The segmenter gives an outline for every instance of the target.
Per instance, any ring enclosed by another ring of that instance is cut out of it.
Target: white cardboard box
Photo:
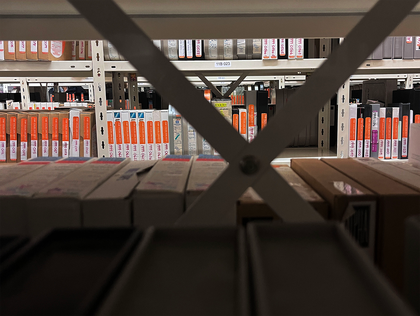
[[[57,227],[81,227],[82,223],[81,200],[92,192],[96,188],[112,176],[116,172],[127,164],[131,160],[116,158],[100,158],[80,168],[68,175],[58,180],[51,183],[34,195],[34,199],[31,202],[32,208],[28,213],[28,228],[29,234],[33,236],[47,229],[51,229]]]
[[[412,123],[410,129],[410,138],[408,155],[408,159],[409,163],[410,163],[418,168],[420,168],[420,123]]]
[[[168,110],[161,110],[161,118],[162,138],[162,153],[163,157],[164,157],[170,154],[169,132],[169,127]]]
[[[81,110],[77,109],[73,109],[69,111],[69,116],[70,138],[70,142],[71,140],[70,149],[71,147],[70,153],[70,157],[80,157],[80,114]]]
[[[122,158],[124,157],[123,152],[123,145],[122,126],[121,111],[119,110],[115,110],[117,111],[113,111],[114,123],[114,132],[115,152],[115,157],[118,158]]]
[[[12,209],[6,201],[0,201],[0,235],[6,235],[25,234],[25,227],[23,223],[25,223],[25,219],[22,201],[19,205],[15,205]],[[60,158],[46,158],[40,157],[16,164],[11,165],[1,168],[0,177],[0,185],[4,185],[14,180],[17,181],[24,176],[34,172],[39,169],[44,167],[58,160]]]
[[[355,104],[350,104],[349,107],[349,121],[350,119],[349,126],[349,157],[352,158],[356,157],[357,153],[356,138],[357,140],[357,105]]]
[[[147,160],[155,160],[156,158],[156,148],[155,143],[154,128],[153,111],[147,110],[146,109],[145,114],[146,130],[147,136],[146,140],[147,144]]]
[[[194,202],[219,176],[223,172],[227,165],[227,163],[219,156],[215,156],[199,155],[193,162],[188,182],[186,194],[186,209],[188,209]]]
[[[130,111],[129,116],[130,114],[130,120],[129,125],[130,123],[130,131],[131,151],[131,160],[136,161],[140,160],[139,157],[140,150],[139,147],[139,131],[138,124],[137,111]]]
[[[168,225],[173,224],[184,213],[185,193],[188,177],[192,163],[192,156],[180,156],[170,155],[160,160],[136,188],[133,197],[133,225],[145,228],[152,225]]]
[[[161,115],[161,112],[158,110],[154,110],[156,111],[153,111],[154,133],[155,145],[155,157],[157,160],[162,159],[163,152],[162,139]]]
[[[126,227],[132,225],[132,193],[135,188],[147,174],[157,161],[132,161],[126,165],[90,194],[82,201],[83,223],[84,227]]]
[[[114,122],[113,113],[112,111],[108,111],[107,114],[107,120],[108,140],[108,146],[109,154],[110,158],[116,157],[115,156],[115,147],[114,128]]]
[[[131,151],[130,129],[130,111],[123,110],[122,112],[121,110],[122,128],[123,148],[123,157],[126,158],[132,158]]]
[[[137,116],[138,121],[139,139],[139,151],[140,153],[139,160],[143,161],[148,159],[147,152],[148,154],[147,145],[147,139],[148,139],[145,114],[145,111],[138,111]]]
[[[398,159],[398,149],[399,132],[398,134],[399,128],[399,108],[397,107],[393,107],[392,110],[392,159]]]

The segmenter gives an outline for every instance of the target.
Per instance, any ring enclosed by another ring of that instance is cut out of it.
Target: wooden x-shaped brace
[[[138,26],[111,0],[68,0],[105,38],[111,41],[118,50],[159,92],[214,147],[229,164],[221,176],[199,198],[178,221],[178,225],[207,225],[224,224],[237,200],[248,187],[253,187],[278,215],[284,222],[321,221],[321,217],[279,175],[271,166],[271,162],[310,121],[338,89],[357,69],[393,29],[405,18],[419,0],[380,0],[361,20],[348,35],[344,41],[322,65],[290,99],[286,107],[282,108],[251,143],[246,142],[220,114],[188,81],[166,58]]]

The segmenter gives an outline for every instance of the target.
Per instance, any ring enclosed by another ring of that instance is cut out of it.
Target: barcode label
[[[26,161],[27,159],[27,142],[21,142],[21,161]]]
[[[91,156],[90,151],[90,141],[89,139],[85,139],[84,142],[84,157],[89,157]]]
[[[48,140],[42,140],[42,157],[46,157],[50,156],[48,154]]]
[[[114,158],[114,146],[113,144],[109,144],[109,156],[110,158]]]
[[[62,154],[63,158],[68,158],[69,156],[69,142],[67,141],[63,141],[62,144]]]
[[[57,141],[52,141],[52,156],[54,157],[58,157],[59,155],[59,142]]]
[[[17,141],[13,140],[10,140],[10,157],[11,161],[16,161],[17,159]]]
[[[37,153],[37,140],[31,140],[31,158],[36,158],[38,156]]]

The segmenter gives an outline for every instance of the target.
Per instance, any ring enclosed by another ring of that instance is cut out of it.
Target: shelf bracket
[[[216,98],[221,99],[225,98],[224,97],[224,96],[202,73],[196,73],[196,74],[204,84],[206,84],[207,87],[211,89],[211,91],[215,94]]]
[[[414,75],[412,74],[408,74],[405,82],[405,89],[413,89],[414,79]]]

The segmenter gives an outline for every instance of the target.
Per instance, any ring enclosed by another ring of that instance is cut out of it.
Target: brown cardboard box
[[[252,188],[249,188],[240,198],[237,203],[237,223],[241,225],[254,220],[266,220],[271,221],[280,219],[277,215],[263,200]],[[329,219],[329,205],[301,178],[288,166],[274,166],[279,173],[299,194],[305,200],[325,219]]]
[[[51,144],[49,130],[49,113],[47,112],[41,112],[43,113],[39,113],[38,120],[38,155],[41,157],[50,157],[51,155]]]
[[[96,157],[96,150],[94,150],[96,147],[96,142],[93,141],[94,139],[93,135],[96,134],[95,125],[95,113],[92,111],[88,111],[84,112],[81,112],[80,117],[81,121],[80,144],[80,157]]]
[[[4,41],[4,60],[16,60],[16,52],[15,41]]]
[[[86,60],[87,53],[86,52],[87,47],[86,45],[86,41],[77,41],[76,52],[77,60]]]
[[[50,155],[53,157],[59,157],[60,153],[59,138],[59,125],[60,127],[59,120],[59,113],[52,112],[54,113],[49,113],[49,139],[51,143],[50,151]]]
[[[20,60],[25,61],[27,60],[27,56],[26,41],[16,41],[15,44],[16,56],[16,60]]]
[[[86,47],[87,60],[92,60],[92,41],[85,41],[87,42],[86,46],[87,48]]]
[[[51,41],[38,41],[38,60],[43,61],[49,61],[50,42]]]
[[[59,156],[65,158],[69,157],[70,146],[69,140],[70,142],[69,121],[69,113],[67,112],[60,112],[59,115]]]
[[[400,291],[403,287],[404,231],[404,223],[406,218],[412,215],[417,215],[420,211],[420,193],[417,192],[363,165],[352,159],[322,159],[323,162],[331,166],[340,172],[351,178],[378,195],[376,221],[377,225],[376,234],[376,241],[375,260],[378,265],[385,274]]]
[[[405,185],[418,192],[420,192],[420,176],[417,174],[407,170],[405,170],[387,162],[381,161],[377,159],[371,158],[360,158],[354,160],[362,164],[363,164],[376,171],[392,179]]]
[[[0,112],[0,163],[6,163],[7,157],[7,139],[6,134],[7,118],[7,114],[4,112]]]
[[[17,161],[18,144],[17,143],[17,114],[12,112],[8,112],[7,115],[6,137],[7,147],[6,153],[7,155],[7,159],[6,159],[8,163],[16,163]]]
[[[29,135],[28,142],[29,154],[30,152],[28,159],[30,158],[34,158],[38,157],[39,146],[38,141],[38,113],[33,112],[29,112],[28,115],[28,131]]]
[[[50,61],[69,60],[73,59],[72,58],[72,42],[70,41],[50,41],[49,58]]]
[[[343,222],[349,232],[366,253],[373,259],[374,255],[375,235],[376,197],[374,193],[350,178],[346,176],[330,166],[317,159],[291,159],[291,168],[322,197],[325,201],[329,203],[331,214],[330,219]]]
[[[18,162],[28,160],[29,155],[28,150],[28,114],[24,113],[18,113],[17,116],[17,130],[18,138],[17,136],[18,142]]]
[[[38,41],[27,41],[26,44],[26,59],[32,61],[37,61],[38,59]]]

